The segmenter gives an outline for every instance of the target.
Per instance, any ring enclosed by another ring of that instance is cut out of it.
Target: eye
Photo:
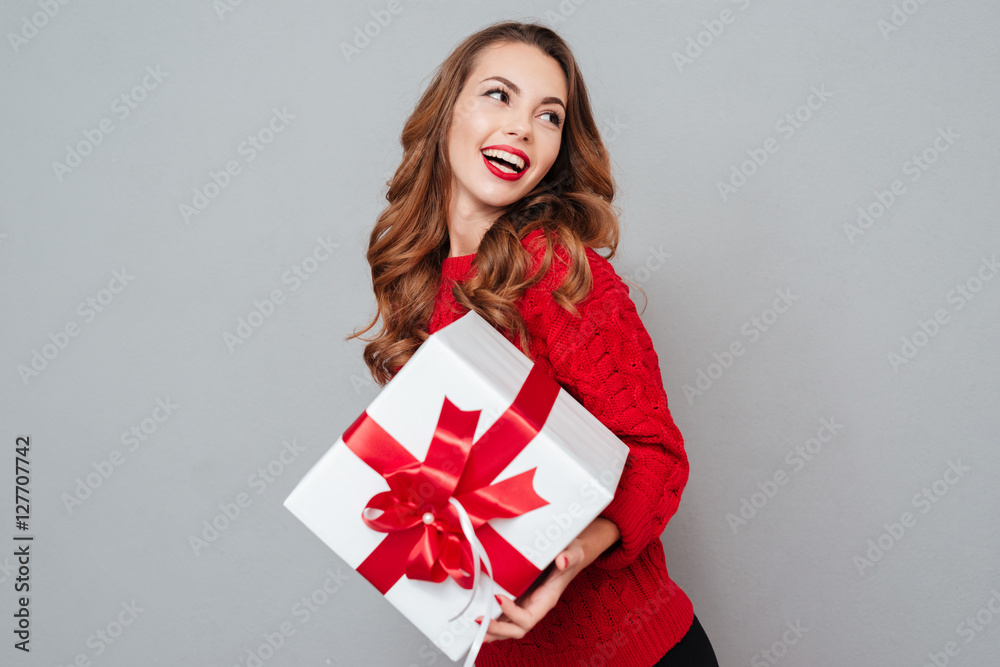
[[[509,98],[509,93],[505,90],[499,87],[496,87],[486,92],[485,95],[489,96],[495,93],[499,93],[504,96],[505,99],[497,101],[502,101],[506,102]]]
[[[485,96],[491,96],[498,93],[503,97],[501,98],[493,98],[504,103],[508,103],[510,98],[510,93],[505,89],[501,87],[494,87],[484,93]],[[562,126],[563,118],[559,113],[554,111],[546,111],[542,114],[551,116],[551,122],[557,127]]]
[[[547,111],[543,112],[543,116],[546,114],[551,116],[551,122],[558,127],[562,124],[563,120],[560,114],[554,111]]]

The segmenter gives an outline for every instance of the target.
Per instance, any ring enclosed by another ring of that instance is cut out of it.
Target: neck
[[[449,252],[449,257],[454,257],[475,254],[482,238],[495,221],[501,212],[501,208],[493,208],[485,209],[469,206],[463,197],[452,197],[448,212]]]

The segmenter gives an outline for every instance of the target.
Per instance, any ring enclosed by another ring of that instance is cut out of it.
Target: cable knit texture
[[[536,363],[631,449],[614,500],[600,515],[617,524],[622,538],[573,579],[556,605],[525,637],[484,644],[475,664],[480,667],[638,667],[654,665],[690,628],[694,614],[690,599],[669,577],[659,536],[677,509],[689,471],[683,440],[670,415],[656,353],[624,283],[607,260],[590,248],[586,251],[593,278],[592,292],[576,306],[580,316],[571,315],[555,302],[551,294],[567,273],[568,253],[559,247],[544,278],[527,290],[517,304],[529,333],[529,344]],[[433,333],[468,312],[451,295],[455,282],[472,275],[474,254],[444,259],[437,297],[427,332]],[[545,248],[542,230],[534,230],[522,240],[533,260],[532,272],[539,267]],[[516,346],[513,334],[502,332]]]

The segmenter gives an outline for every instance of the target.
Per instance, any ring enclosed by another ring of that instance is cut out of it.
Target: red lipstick
[[[514,181],[519,179],[523,176],[530,166],[530,161],[525,153],[508,145],[491,145],[481,149],[481,153],[483,159],[486,165],[493,174],[505,180]],[[516,156],[524,160],[524,167],[521,171],[514,173],[505,172],[501,170],[489,159],[485,156],[482,152],[489,149],[494,149],[501,150]]]

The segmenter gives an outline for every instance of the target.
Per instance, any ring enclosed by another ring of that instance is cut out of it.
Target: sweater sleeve
[[[675,514],[690,471],[682,437],[669,412],[658,361],[651,339],[639,317],[626,285],[605,258],[588,249],[587,253],[594,280],[591,291],[585,299],[576,305],[580,316],[574,316],[556,303],[549,292],[540,310],[547,351],[556,381],[628,446],[630,451],[612,503],[599,515],[617,524],[622,538],[592,563],[599,568],[612,569],[628,566],[654,539],[658,539],[670,518]]]

